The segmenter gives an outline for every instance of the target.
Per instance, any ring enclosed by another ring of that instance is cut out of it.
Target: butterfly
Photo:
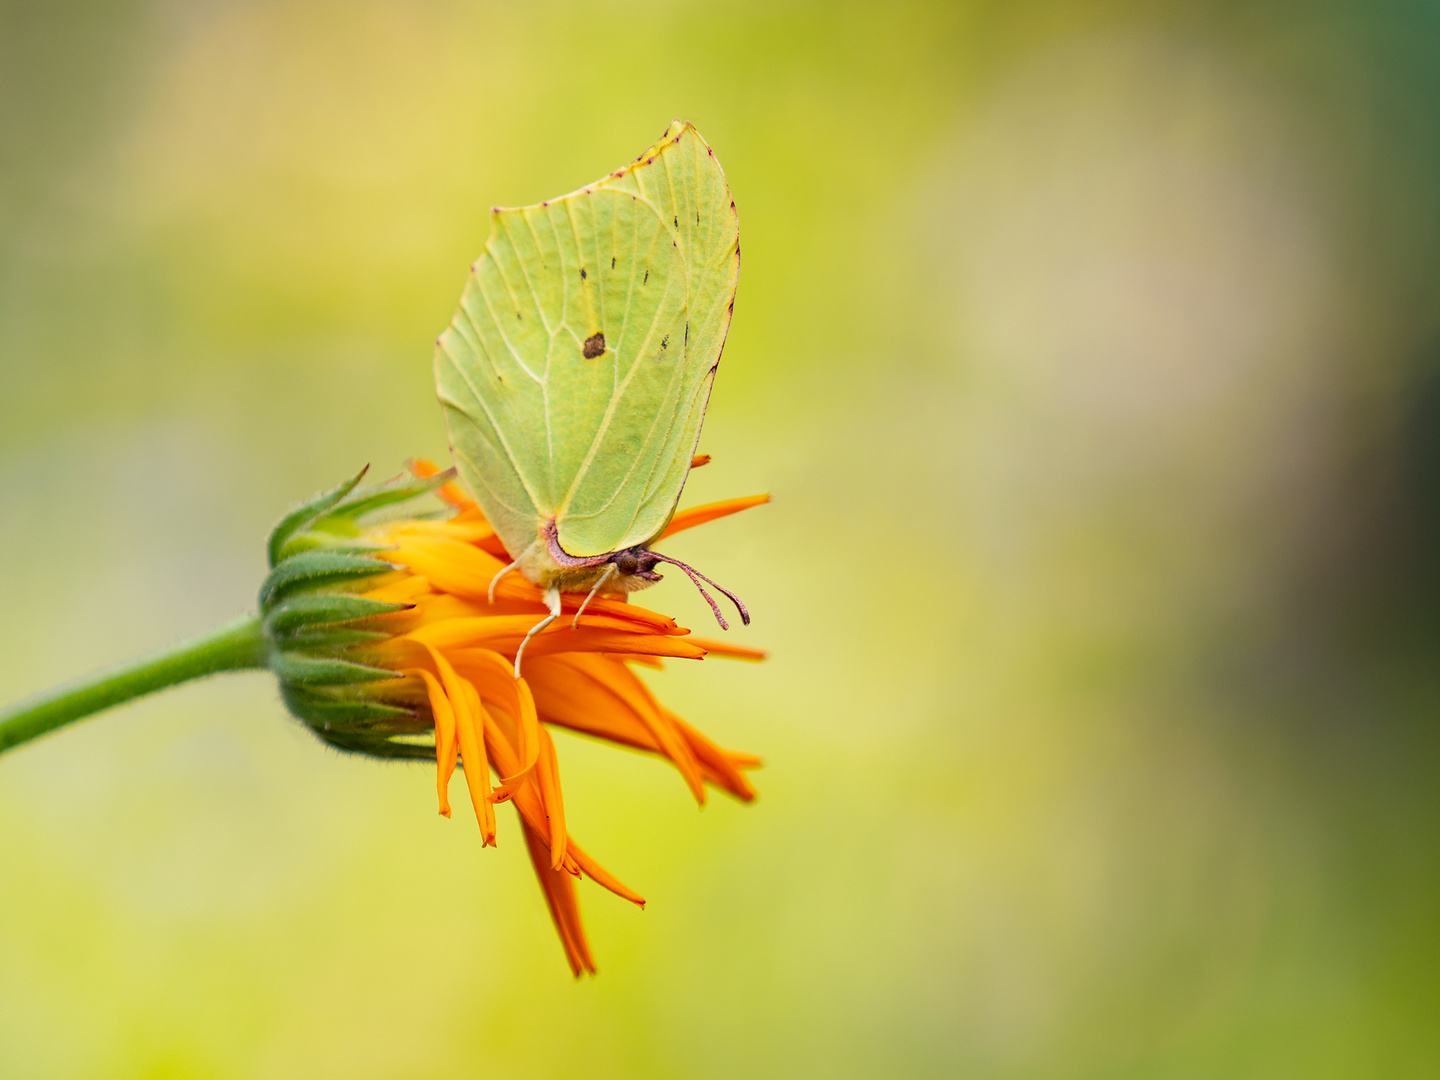
[[[453,319],[437,341],[433,367],[458,475],[478,503],[513,560],[494,579],[515,570],[543,590],[549,614],[530,630],[515,657],[516,677],[525,644],[561,614],[561,592],[589,591],[574,620],[598,591],[630,592],[656,583],[661,562],[679,567],[701,591],[722,627],[729,628],[702,580],[732,600],[747,625],[750,613],[735,595],[677,559],[649,550],[670,521],[686,481],[733,312],[740,261],[737,214],[725,175],[713,151],[690,122],[675,120],[655,144],[629,164],[570,194],[529,206],[491,209],[491,235],[471,271]]]

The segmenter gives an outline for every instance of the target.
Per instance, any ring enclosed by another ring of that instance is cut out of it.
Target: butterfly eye
[[[616,567],[621,574],[626,576],[633,575],[639,567],[639,560],[633,552],[625,551],[618,555],[614,561]]]

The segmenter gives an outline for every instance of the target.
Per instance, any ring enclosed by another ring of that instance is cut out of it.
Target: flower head
[[[561,617],[525,645],[523,678],[515,675],[516,652],[547,609],[541,589],[516,573],[496,579],[510,559],[477,506],[431,462],[413,463],[418,483],[397,482],[357,496],[357,478],[293,512],[276,527],[269,544],[273,568],[260,596],[271,660],[288,707],[324,740],[340,749],[378,756],[436,760],[439,813],[450,816],[449,784],[459,766],[485,845],[497,843],[496,804],[511,801],[518,812],[524,839],[573,972],[595,971],[579,914],[574,882],[583,875],[638,905],[645,901],[592,858],[568,833],[556,752],[548,728],[563,727],[668,759],[702,805],[708,784],[747,802],[755,796],[744,772],[761,764],[757,758],[722,749],[659,703],[634,669],[660,666],[664,658],[700,659],[710,654],[748,660],[764,659],[760,651],[696,638],[671,618],[627,602],[623,594],[587,596],[564,593]],[[757,495],[682,511],[672,521],[664,536],[769,500]],[[375,521],[377,513],[435,490],[447,506],[444,514]]]

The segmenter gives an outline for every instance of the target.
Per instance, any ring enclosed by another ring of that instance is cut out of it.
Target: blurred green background
[[[668,766],[560,735],[568,814],[586,848],[651,901],[646,912],[582,885],[600,977],[572,983],[511,819],[489,852],[470,821],[438,819],[427,769],[338,757],[287,719],[267,675],[231,676],[140,703],[0,758],[0,1074],[18,1077],[1433,1077],[1440,1063],[1440,243],[1440,9],[1429,3],[648,3],[188,2],[0,4],[0,701],[199,632],[249,606],[263,573],[263,534],[289,504],[371,462],[383,477],[413,454],[445,455],[429,355],[488,232],[488,209],[569,191],[636,155],[677,115],[695,121],[725,164],[741,214],[745,258],[735,320],[686,503],[770,489],[775,504],[685,535],[670,548],[745,596],[757,618],[738,640],[774,650],[768,665],[676,664],[651,682],[679,712],[724,744],[765,756],[757,805],[695,807]],[[693,589],[672,579],[645,598],[702,633],[716,632]]]

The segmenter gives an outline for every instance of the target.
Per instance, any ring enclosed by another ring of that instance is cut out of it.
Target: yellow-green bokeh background
[[[687,535],[671,548],[745,596],[757,618],[737,639],[774,650],[769,665],[679,664],[653,681],[667,701],[722,743],[765,756],[758,804],[695,807],[668,766],[560,736],[568,814],[586,847],[651,901],[643,913],[586,883],[581,892],[602,975],[572,982],[511,821],[492,852],[465,818],[438,819],[427,770],[336,756],[287,718],[266,675],[231,676],[125,708],[0,759],[0,1075],[19,1077],[1424,1077],[1440,1069],[1440,690],[1436,678],[1440,485],[1440,20],[1426,3],[643,3],[179,2],[0,4],[0,701],[205,629],[252,603],[267,527],[291,503],[371,462],[381,475],[446,448],[428,362],[497,204],[529,202],[580,186],[643,149],[674,115],[693,119],[724,161],[742,217],[744,264],[735,320],[687,502],[770,489],[774,505]],[[669,580],[645,599],[712,633],[693,590]]]

